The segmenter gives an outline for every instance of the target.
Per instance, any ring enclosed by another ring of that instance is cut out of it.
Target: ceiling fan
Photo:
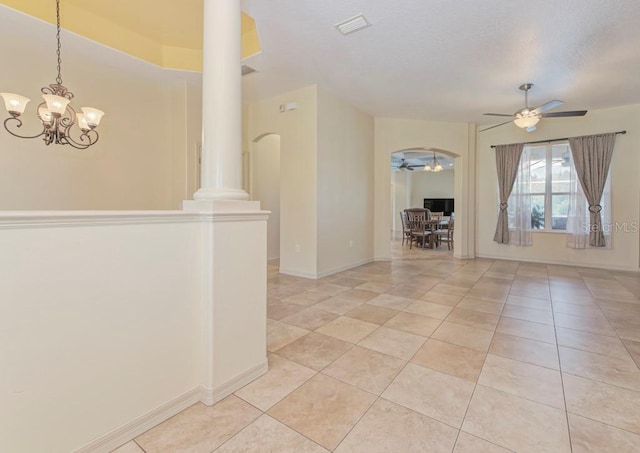
[[[533,83],[526,83],[518,87],[524,92],[525,98],[525,107],[517,111],[513,114],[484,113],[484,115],[492,116],[507,117],[513,118],[508,121],[480,130],[482,132],[491,129],[513,122],[517,126],[524,129],[528,132],[532,132],[536,129],[536,125],[542,118],[565,117],[583,116],[588,112],[585,110],[544,113],[563,104],[563,101],[557,100],[552,100],[545,103],[538,107],[533,109],[528,106],[528,91],[533,87]]]
[[[410,165],[406,162],[404,158],[401,158],[398,166],[392,166],[393,169],[403,171],[407,170],[410,171],[414,171],[414,167],[418,167],[420,165]]]

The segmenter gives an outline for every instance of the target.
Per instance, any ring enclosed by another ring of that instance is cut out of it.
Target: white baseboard
[[[311,279],[318,279],[322,278],[357,267],[373,262],[375,260],[373,258],[369,258],[357,262],[342,266],[325,271],[316,273],[310,273],[297,271],[284,268],[281,267],[279,271],[282,274],[293,276],[306,278]]]
[[[228,396],[264,374],[268,371],[268,361],[266,356],[264,362],[249,369],[216,388],[201,388],[201,396],[200,401],[207,405],[212,405]]]
[[[279,272],[280,273],[286,275],[311,279],[317,279],[317,274],[313,273],[302,272],[294,270],[284,268],[280,267]]]
[[[342,266],[325,271],[321,272],[317,274],[317,278],[322,278],[341,272],[358,267],[363,265],[368,264],[374,261],[373,258],[368,258],[355,263]]]
[[[201,400],[202,396],[201,388],[197,387],[170,401],[138,417],[106,434],[75,450],[74,453],[107,453],[124,444]]]
[[[200,402],[211,405],[221,400],[262,375],[268,370],[268,362],[266,358],[264,362],[248,370],[222,385],[214,389],[209,389],[202,386],[197,387],[170,401],[140,416],[104,435],[73,451],[73,453],[108,453],[175,415],[194,404]]]
[[[578,263],[562,260],[548,260],[532,259],[528,258],[524,259],[520,259],[512,257],[496,256],[484,254],[476,254],[476,258],[493,259],[497,260],[512,261],[536,263],[543,264],[568,266],[591,269],[612,270],[631,272],[640,272],[640,268],[611,265],[599,265],[584,263]]]
[[[392,261],[392,257],[390,255],[386,255],[384,256],[376,256],[374,257],[374,261],[380,261],[385,262]]]

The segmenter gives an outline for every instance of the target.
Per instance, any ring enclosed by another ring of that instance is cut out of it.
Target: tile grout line
[[[364,417],[379,400],[383,400],[395,404],[420,416],[425,417],[438,423],[441,423],[454,429],[458,432],[456,436],[456,442],[460,429],[410,408],[403,405],[387,399],[382,396],[385,392],[393,383],[396,379],[409,364],[412,363],[411,361],[422,347],[431,339],[431,335],[441,326],[445,319],[440,319],[437,321],[440,321],[438,325],[429,336],[425,337],[425,340],[420,347],[405,363],[389,382],[372,403],[348,432],[336,447],[336,449],[342,444],[353,430]],[[389,355],[378,351],[374,351],[385,355]],[[402,309],[398,312],[406,313]],[[431,288],[425,292],[425,294],[431,290]],[[455,448],[455,441],[452,448]],[[417,301],[421,299],[413,299]]]
[[[550,293],[552,311],[553,325],[554,335],[556,342],[556,350],[558,359],[559,371],[562,389],[563,397],[565,418],[567,425],[567,435],[568,433],[570,451],[573,452],[573,440],[571,434],[571,428],[569,420],[569,415],[568,406],[567,402],[565,389],[564,378],[562,368],[562,362],[560,354],[560,348],[558,340],[557,328],[555,320],[555,310],[553,304],[553,297]],[[581,280],[585,283],[581,275]]]
[[[142,452],[147,453],[145,449],[136,441],[136,438],[132,439],[132,440],[136,446],[142,450]]]
[[[640,370],[640,364],[636,360],[629,350],[629,349],[623,340],[618,331],[613,325],[609,319],[606,313],[602,308],[600,304],[600,298],[594,297],[598,306],[602,313],[605,318],[615,333],[616,334],[616,338],[620,341],[627,352],[636,366]]]
[[[465,421],[468,414],[469,409],[477,388],[479,380],[486,362],[496,331],[504,310],[509,293],[508,291],[505,298],[505,302],[502,307],[498,320],[494,329],[492,335],[488,348],[485,354],[482,366],[474,384],[474,388],[472,392],[460,425],[454,444],[453,450],[454,450],[458,442]],[[486,439],[474,435],[474,436],[491,443],[497,445],[493,442],[489,441]],[[513,284],[513,280],[509,287],[509,291]],[[485,270],[482,275],[484,275],[487,271]],[[519,263],[518,266],[519,269]]]

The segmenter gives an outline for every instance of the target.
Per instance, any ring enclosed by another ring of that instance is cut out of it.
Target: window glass
[[[545,229],[545,195],[543,194],[541,195],[532,195],[531,198],[531,225],[532,229]]]
[[[569,155],[570,151],[568,146],[552,146],[551,165],[551,179],[552,185],[551,192],[563,192],[568,193],[570,190],[570,178],[571,172]]]
[[[569,194],[553,194],[551,202],[552,225],[551,226],[553,230],[566,230],[567,225],[567,221],[569,206]]]
[[[545,193],[546,177],[546,147],[537,147],[530,150],[530,181],[531,179],[530,188],[531,186],[530,193]]]

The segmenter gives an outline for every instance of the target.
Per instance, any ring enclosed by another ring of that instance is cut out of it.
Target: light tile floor
[[[267,374],[210,408],[198,403],[115,451],[119,453],[162,452],[457,452],[640,452],[640,277],[631,273],[482,259],[467,261],[454,260],[449,252],[402,248],[397,242],[392,262],[370,264],[316,281],[281,275],[275,262],[268,265],[268,345],[270,369]]]

